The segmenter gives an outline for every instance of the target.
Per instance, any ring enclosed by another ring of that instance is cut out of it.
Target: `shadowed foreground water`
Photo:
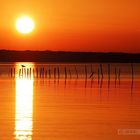
[[[140,82],[138,76],[135,76],[133,80],[126,74],[125,77],[129,77],[128,79],[115,80],[113,76],[111,78],[109,82],[106,77],[98,82],[98,78],[92,79],[78,79],[74,78],[64,79],[54,79],[36,78],[33,76],[28,77],[21,75],[18,72],[15,78],[4,78],[4,76],[1,76],[0,81],[0,140],[113,140],[135,140],[140,139],[140,86],[139,88]],[[29,63],[25,67],[34,67],[36,66]],[[20,65],[16,65],[16,69],[20,69],[22,64],[18,64]]]

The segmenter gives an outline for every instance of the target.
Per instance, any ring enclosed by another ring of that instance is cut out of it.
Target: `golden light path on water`
[[[34,66],[33,63],[17,63],[16,66],[16,104],[15,109],[16,107],[15,116],[15,139],[18,140],[32,140],[33,121],[33,83],[34,81],[32,73],[31,73],[27,75],[26,71],[28,70],[29,71],[30,67],[32,70]],[[23,71],[21,76],[20,71]]]

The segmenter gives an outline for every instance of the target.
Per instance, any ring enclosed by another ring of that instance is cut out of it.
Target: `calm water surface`
[[[140,64],[129,64],[110,64],[112,65],[104,64],[103,65],[97,64],[64,64],[18,63],[13,64],[3,63],[0,66],[0,140],[139,140],[140,138],[140,68]]]

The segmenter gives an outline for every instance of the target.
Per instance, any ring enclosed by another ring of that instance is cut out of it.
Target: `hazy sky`
[[[0,9],[1,9],[0,16],[0,49],[25,50],[54,50],[77,51],[107,51],[140,52],[140,0],[76,0],[17,0],[1,0]],[[17,18],[24,15],[29,16],[33,18],[36,24],[36,27],[34,32],[28,35],[22,35],[16,31],[15,24]]]

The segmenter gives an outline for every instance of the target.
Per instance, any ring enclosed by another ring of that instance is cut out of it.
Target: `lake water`
[[[0,140],[139,140],[140,138],[140,64],[66,64],[60,64],[28,63],[1,63],[0,66]]]

